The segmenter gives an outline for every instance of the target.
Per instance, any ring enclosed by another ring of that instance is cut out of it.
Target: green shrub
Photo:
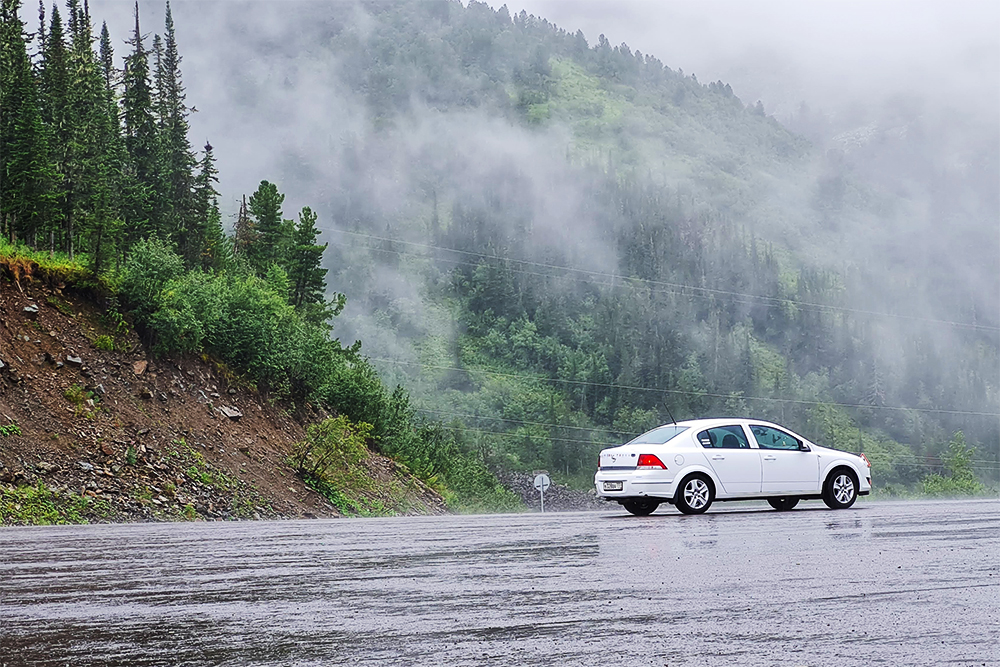
[[[106,351],[114,351],[114,341],[109,335],[99,335],[94,341],[94,346],[97,350]]]
[[[155,238],[141,240],[133,246],[124,267],[119,291],[142,321],[161,308],[165,287],[169,282],[182,275],[184,270],[183,260],[164,242]]]
[[[980,495],[986,493],[986,487],[979,481],[972,467],[972,457],[976,449],[967,446],[962,432],[958,431],[949,443],[948,450],[941,456],[946,470],[946,475],[935,473],[926,475],[921,482],[922,491],[926,494],[936,496],[961,496]]]
[[[329,418],[318,424],[308,425],[306,439],[297,445],[292,457],[292,463],[301,475],[307,475],[321,479],[327,479],[334,473],[347,470],[359,464],[369,453],[367,443],[372,429],[371,425],[363,422],[354,424],[346,416],[342,415],[335,418]]]

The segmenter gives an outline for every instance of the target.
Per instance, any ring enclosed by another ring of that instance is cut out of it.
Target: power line
[[[506,437],[523,438],[525,434],[520,434],[513,432],[491,431],[492,430],[449,426],[443,425],[439,427],[446,430],[461,432],[472,432],[484,435],[492,435]],[[888,465],[899,465],[938,469],[945,468],[944,464],[936,464],[924,462],[910,462],[895,460],[889,460]],[[615,447],[623,443],[606,443],[559,438],[548,437],[549,440],[568,442],[576,444]],[[970,463],[986,464],[984,465],[970,465],[969,468],[976,470],[984,470],[991,471],[1000,467],[1000,463],[983,460],[970,460]]]
[[[516,438],[525,438],[528,434],[509,431],[497,431],[467,427],[458,427],[441,425],[440,428],[462,432],[470,432]],[[555,437],[544,434],[543,438],[547,440],[573,443],[579,445],[595,445],[605,447],[616,447],[624,443],[621,442],[599,442],[576,439]]]
[[[788,403],[806,405],[830,405],[839,407],[916,412],[965,416],[1000,417],[1000,413],[928,408],[842,403],[830,401],[814,401],[810,400],[770,397],[738,396],[708,392],[700,392],[675,389],[665,389],[576,380],[509,373],[480,369],[468,369],[383,358],[369,357],[370,361],[426,368],[437,370],[458,371],[470,374],[479,373],[515,379],[533,380],[572,385],[589,386],[634,391],[641,391],[680,395],[729,399],[734,398],[776,403]]]
[[[593,427],[584,427],[542,422],[528,421],[496,416],[478,415],[423,408],[413,408],[417,411],[436,414],[474,419],[485,419],[503,421],[527,425],[545,426],[555,428],[568,429],[624,435],[639,435],[607,428]]]
[[[543,422],[528,421],[496,416],[479,415],[424,408],[413,408],[417,412],[475,419],[483,419],[509,422],[518,424],[543,426],[564,429],[576,429],[591,432],[614,433],[628,435],[630,440],[635,434],[596,427],[582,427]],[[940,468],[944,466],[944,463],[934,464],[923,461],[912,461],[900,460],[909,457],[918,458],[916,454],[909,453],[893,458],[889,463],[895,465],[910,465]],[[985,464],[987,470],[1000,466],[1000,462],[985,460],[968,459],[970,463],[979,464]],[[508,433],[475,429],[477,432],[501,434]],[[587,444],[602,444],[591,441],[581,441]],[[582,442],[579,440],[569,440],[575,442]],[[559,440],[567,441],[567,439],[559,438]]]
[[[786,305],[870,316],[918,321],[976,330],[1000,332],[1000,327],[905,314],[881,312],[763,295],[711,288],[644,278],[620,276],[616,274],[574,267],[514,258],[496,256],[478,252],[445,247],[335,228],[321,228],[326,231],[385,242],[396,243],[431,250],[437,250],[492,260],[510,261],[529,266],[572,272],[591,277],[608,278],[613,286],[615,279],[630,283],[640,283],[667,288],[671,293],[684,292],[694,292],[693,296],[723,296],[761,301],[776,305]],[[371,246],[363,246],[370,250],[417,257],[421,255]],[[549,274],[513,269],[509,269],[514,272],[545,277],[553,277]],[[438,258],[445,261],[474,266],[470,263]]]

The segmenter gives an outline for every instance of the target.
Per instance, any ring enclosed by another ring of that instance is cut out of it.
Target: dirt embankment
[[[151,357],[134,333],[116,326],[102,309],[80,292],[35,284],[20,287],[0,277],[0,523],[33,522],[41,512],[50,520],[124,521],[338,516],[340,512],[327,499],[304,485],[286,461],[295,443],[304,437],[303,425],[278,404],[267,400],[223,367],[208,359],[157,360]],[[443,513],[442,498],[386,458],[373,454],[365,463],[371,482],[362,490],[346,490],[353,501],[348,511],[364,513],[366,505],[390,513]]]

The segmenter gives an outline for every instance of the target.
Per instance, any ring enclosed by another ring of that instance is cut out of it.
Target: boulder
[[[217,409],[225,416],[234,421],[239,420],[243,415],[241,411],[234,407],[228,406],[223,406]]]
[[[37,305],[32,304],[23,308],[23,313],[26,318],[33,321],[37,320],[39,309]]]
[[[148,366],[148,362],[144,360],[140,360],[133,363],[133,371],[135,375],[139,376],[143,375],[146,371]]]
[[[69,355],[66,358],[66,363],[70,366],[76,368],[81,368],[83,364],[82,358],[77,356]]]

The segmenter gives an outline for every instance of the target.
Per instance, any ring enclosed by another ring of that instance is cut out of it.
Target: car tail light
[[[863,452],[862,454],[861,452],[860,456],[864,461],[869,468],[872,468],[871,464]]]
[[[637,464],[637,469],[667,469],[657,456],[649,454],[640,454]]]

